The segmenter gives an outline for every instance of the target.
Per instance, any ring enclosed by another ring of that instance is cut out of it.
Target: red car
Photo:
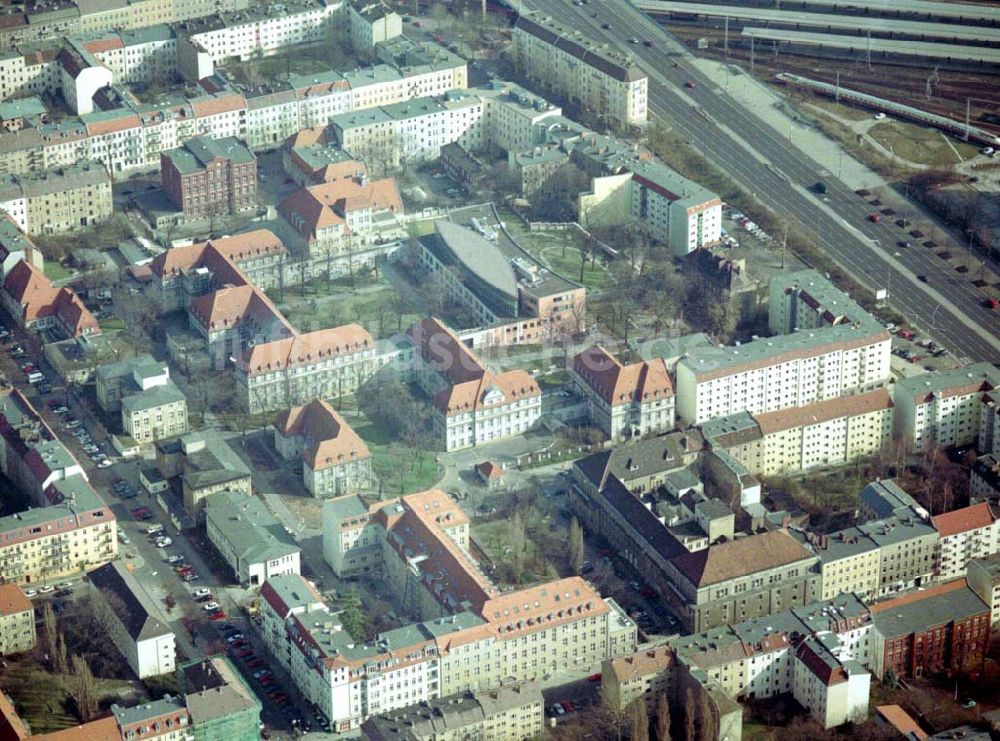
[[[560,703],[567,713],[572,713],[576,711],[576,709],[572,702],[565,700]]]
[[[692,89],[696,88],[696,83],[693,81],[689,80],[685,82],[685,87]]]
[[[987,298],[984,302],[984,304],[987,308],[994,309],[1000,306],[1000,301],[995,298]]]
[[[868,219],[872,222],[877,224],[880,223],[881,218],[881,214],[876,212],[872,212],[874,213],[869,214]]]
[[[593,683],[600,682],[602,678],[602,673],[597,673],[589,676],[588,681]]]
[[[253,651],[249,649],[243,649],[235,652],[235,655],[239,658],[247,659],[253,657],[254,655]]]
[[[656,594],[655,590],[648,586],[645,586],[640,589],[640,594],[646,598],[655,599],[657,595]]]
[[[259,658],[254,658],[252,659],[248,659],[246,663],[248,667],[253,668],[258,668],[264,666],[264,661]]]
[[[209,619],[213,621],[217,621],[225,619],[227,616],[224,611],[221,610],[216,612],[209,615]]]

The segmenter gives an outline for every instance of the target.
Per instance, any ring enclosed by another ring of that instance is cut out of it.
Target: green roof
[[[244,164],[256,161],[255,156],[244,144],[234,137],[228,137],[217,139],[200,136],[189,140],[182,146],[164,153],[178,171],[183,174],[193,173],[203,169],[216,158],[227,160],[232,164]]]
[[[897,390],[905,392],[914,397],[921,396],[928,393],[940,393],[984,382],[988,383],[992,386],[1000,385],[1000,370],[990,363],[986,362],[979,362],[961,368],[929,372],[901,379],[896,382],[895,386]]]
[[[359,496],[353,494],[324,501],[323,508],[328,511],[333,519],[338,522],[353,517],[358,517],[366,513],[367,509]]]
[[[213,526],[234,549],[242,565],[264,562],[297,553],[301,550],[291,536],[266,508],[260,499],[242,492],[226,490],[209,495],[204,499],[206,524]]]
[[[46,108],[39,98],[34,96],[25,98],[10,100],[0,103],[0,120],[6,120],[29,117],[35,115],[40,115],[46,113]]]
[[[165,385],[155,386],[122,399],[122,410],[127,413],[134,413],[154,409],[169,404],[186,401],[186,397],[172,381],[168,381]]]

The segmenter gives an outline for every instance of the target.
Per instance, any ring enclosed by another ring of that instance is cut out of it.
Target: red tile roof
[[[849,679],[842,666],[833,666],[822,658],[813,650],[808,641],[799,645],[796,651],[796,655],[815,676],[827,686],[845,683]]]
[[[134,114],[127,114],[116,118],[86,123],[86,130],[89,136],[103,135],[134,128],[141,128],[142,124],[138,115]]]
[[[115,717],[113,715],[78,726],[47,734],[39,734],[31,736],[32,741],[121,741],[121,737]]]
[[[325,400],[315,399],[307,404],[282,411],[275,420],[275,429],[285,437],[302,436],[308,441],[302,456],[312,470],[321,470],[352,461],[370,458],[369,449],[361,438]]]
[[[876,715],[880,716],[903,736],[914,741],[923,741],[928,738],[928,734],[916,722],[900,705],[891,705],[876,706]]]
[[[70,333],[75,337],[88,332],[99,333],[100,327],[96,320],[75,293],[70,288],[55,288],[41,270],[21,259],[7,275],[2,288],[20,307],[22,320],[26,325],[41,319],[52,316],[58,317]]]
[[[353,178],[341,178],[296,191],[282,201],[279,207],[282,213],[294,223],[298,220],[305,226],[299,230],[313,239],[318,229],[343,224],[349,213],[360,210],[371,209],[376,212],[390,211],[400,215],[404,209],[394,178],[361,181]]]
[[[0,586],[0,615],[7,616],[33,610],[33,605],[18,585],[14,584],[5,584]]]
[[[237,364],[250,376],[298,366],[310,363],[325,357],[343,355],[370,350],[374,347],[374,340],[368,331],[358,324],[349,324],[334,328],[320,330],[253,346],[246,355],[237,360]]]
[[[869,609],[872,614],[898,609],[903,606],[912,604],[920,601],[966,588],[968,583],[964,577],[955,580],[935,585],[919,591],[908,593],[892,599],[869,605]]]
[[[982,502],[957,510],[932,517],[932,522],[942,538],[947,537],[974,530],[991,526],[997,519],[986,502]]]
[[[207,96],[191,101],[191,107],[196,117],[206,117],[225,113],[235,111],[246,108],[246,101],[242,94],[235,93],[215,97]]]
[[[5,693],[0,690],[0,740],[5,741],[22,741],[29,738],[29,733],[23,722]]]
[[[611,353],[601,346],[594,346],[583,351],[574,358],[574,373],[607,403],[612,406],[632,402],[648,402],[673,396],[674,391],[664,360],[659,358],[626,365],[621,364]]]

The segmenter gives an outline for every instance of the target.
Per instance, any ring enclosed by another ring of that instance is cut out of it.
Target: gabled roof
[[[4,584],[0,586],[0,616],[7,616],[29,611],[33,610],[33,605],[18,585],[14,584]]]
[[[23,322],[28,323],[50,316],[57,316],[73,336],[78,336],[88,330],[99,332],[99,324],[79,298],[70,288],[55,288],[46,276],[37,268],[22,259],[12,269],[4,281],[3,289],[21,308]]]
[[[113,594],[117,599],[107,601],[117,618],[121,621],[131,638],[137,642],[162,636],[173,635],[165,617],[138,581],[125,570],[124,563],[112,562],[90,572],[89,579],[99,591]]]
[[[256,345],[244,356],[237,360],[237,364],[250,376],[303,365],[327,357],[340,356],[372,349],[374,345],[374,340],[368,331],[358,324],[347,324],[339,327],[320,330],[304,334],[299,334],[283,339]]]
[[[313,239],[318,229],[343,224],[349,213],[367,208],[377,212],[389,211],[399,214],[403,213],[403,205],[394,179],[369,180],[350,178],[341,178],[299,190],[284,199],[280,205],[280,210],[290,217],[296,217],[305,228],[299,229]],[[296,219],[289,218],[295,223]]]
[[[361,438],[325,400],[315,399],[307,404],[282,411],[275,421],[275,429],[284,437],[299,436],[306,438],[307,443],[303,452],[304,459],[309,468],[315,471],[370,457],[369,449]]]
[[[752,535],[679,556],[673,560],[674,565],[693,585],[700,588],[758,572],[816,557],[783,529],[774,531]]]
[[[766,436],[787,430],[819,424],[836,419],[858,416],[875,412],[891,410],[893,406],[891,395],[886,389],[876,389],[869,392],[825,400],[799,407],[795,407],[754,415],[762,435]]]
[[[621,364],[609,351],[598,345],[584,350],[575,357],[573,370],[579,378],[607,403],[612,406],[633,402],[645,403],[670,397],[675,393],[663,358],[658,358],[626,365]]]
[[[960,509],[932,517],[932,523],[939,533],[940,537],[948,537],[978,529],[990,527],[997,519],[987,502],[982,502]]]

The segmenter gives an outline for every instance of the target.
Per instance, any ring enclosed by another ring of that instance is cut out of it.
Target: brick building
[[[255,207],[257,198],[257,159],[243,143],[232,137],[213,139],[206,137],[194,137],[182,146],[161,154],[161,184],[168,196],[187,218],[195,219],[235,213]]]

